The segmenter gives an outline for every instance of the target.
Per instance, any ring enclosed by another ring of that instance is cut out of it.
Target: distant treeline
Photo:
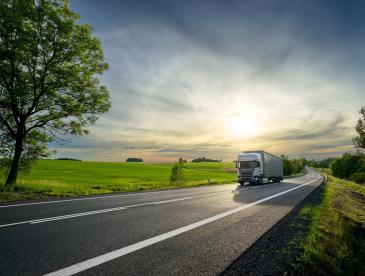
[[[75,161],[82,161],[82,160],[74,158],[69,158],[66,157],[62,158],[57,158],[53,160],[60,160]]]
[[[330,164],[336,159],[334,158],[329,158],[318,161],[311,159],[313,160],[309,160],[302,158],[303,157],[290,159],[289,157],[285,155],[280,155],[283,160],[283,169],[284,175],[292,175],[301,173],[305,171],[305,166],[307,165],[311,167],[318,168],[329,168]]]
[[[130,157],[126,159],[126,162],[143,162],[143,159],[141,158]]]
[[[335,160],[337,159],[335,158],[327,158],[319,161],[313,160],[307,160],[307,165],[316,168],[329,168],[331,163]]]
[[[198,157],[200,158],[193,159],[191,162],[195,163],[200,162],[220,162],[223,160],[219,160],[211,159],[203,157]]]

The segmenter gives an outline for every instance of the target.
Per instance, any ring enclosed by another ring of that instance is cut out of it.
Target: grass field
[[[0,194],[0,201],[48,196],[62,196],[85,195],[116,192],[126,192],[159,189],[178,187],[184,187],[233,182],[236,180],[235,168],[233,162],[211,163],[185,163],[183,169],[184,181],[170,185],[169,180],[172,164],[153,164],[110,162],[97,162],[54,160],[39,160],[33,167],[30,173],[21,173],[18,180],[15,190],[16,194]]]
[[[328,175],[328,185],[325,186],[322,202],[316,206],[310,206],[304,207],[301,211],[301,217],[310,219],[312,223],[309,233],[302,243],[303,254],[296,262],[295,267],[299,275],[364,275],[365,271],[365,185],[360,185],[353,182],[339,179],[332,176]]]

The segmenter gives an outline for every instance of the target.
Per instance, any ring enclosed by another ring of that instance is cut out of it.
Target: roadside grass
[[[311,206],[306,206],[300,210],[300,217],[312,220],[309,232],[300,245],[303,252],[293,265],[295,274],[306,275],[365,275],[365,185],[360,185],[353,182],[339,179],[332,176],[328,175],[328,183],[325,187],[322,201],[319,205]]]
[[[231,183],[236,180],[235,166],[233,162],[209,163],[185,163],[183,167],[184,180],[173,185],[169,184],[169,178],[171,170],[172,164],[157,164],[135,163],[113,162],[95,162],[59,160],[39,160],[29,173],[20,173],[18,181],[14,193],[0,193],[0,202],[5,201],[38,198],[54,196],[56,197],[67,196],[88,195],[117,192],[130,192],[170,188],[198,186],[210,184]],[[5,179],[1,179],[2,184]]]

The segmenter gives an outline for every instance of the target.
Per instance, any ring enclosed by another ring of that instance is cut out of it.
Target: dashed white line
[[[167,200],[137,204],[112,208],[91,211],[71,214],[59,216],[37,219],[24,221],[0,225],[0,228],[19,225],[26,224],[36,224],[40,223],[60,220],[72,218],[97,214],[118,211],[123,210],[128,208],[144,206],[149,205],[155,205],[186,200],[195,198],[200,197],[210,196],[212,195],[232,192],[230,191],[221,191],[223,192],[218,192],[206,194],[185,197]],[[241,191],[260,188],[264,188],[272,185],[279,184],[277,183],[273,183],[271,184],[267,184],[262,186],[242,188],[237,188],[234,192],[238,193],[238,195]],[[67,201],[82,200],[93,199],[95,198],[83,198],[79,199],[75,199],[57,201],[45,202],[39,202],[39,204],[46,203],[51,203]],[[17,206],[37,204],[38,203],[31,203],[27,204],[19,204],[13,206]],[[13,205],[9,205],[5,206],[0,206],[0,208],[5,207],[10,207]],[[106,196],[100,198],[111,197],[116,197],[114,196]],[[118,196],[124,196],[122,195],[115,195]]]
[[[59,220],[77,217],[91,215],[103,213],[117,211],[124,210],[128,207],[115,207],[117,208],[113,208],[98,210],[80,213],[77,213],[68,215],[53,217],[35,220],[28,222],[31,224],[36,224],[46,222]]]
[[[188,191],[194,189],[206,189],[210,187],[194,187],[192,188],[187,188],[177,189],[165,190],[155,191],[145,192],[133,193],[123,194],[111,195],[99,196],[89,197],[79,198],[65,199],[48,201],[38,202],[22,203],[18,204],[0,205],[0,208],[4,208],[17,207],[33,205],[41,205],[45,204],[62,203],[76,201],[94,200],[110,198],[121,197],[150,194],[157,193],[163,193],[174,192],[172,193],[183,191]]]
[[[290,189],[284,191],[256,201],[222,213],[211,217],[174,230],[139,242],[116,250],[81,262],[45,275],[48,276],[62,276],[73,275],[112,260],[123,256],[130,253],[149,246],[170,238],[202,226],[204,225],[231,215],[256,205],[263,202],[270,200],[314,182],[321,178],[320,176],[313,180]]]
[[[144,203],[125,206],[116,207],[112,208],[96,210],[92,211],[77,213],[65,215],[46,218],[31,220],[19,222],[12,223],[0,225],[0,228],[18,225],[25,224],[36,224],[40,223],[53,221],[73,218],[78,217],[98,214],[102,213],[113,212],[128,209],[126,208],[141,207],[139,206],[154,205],[163,204],[175,202],[197,198],[211,196],[220,194],[225,193],[230,193],[230,191],[224,191],[222,192],[218,192],[199,195],[172,199],[168,200],[151,202]]]

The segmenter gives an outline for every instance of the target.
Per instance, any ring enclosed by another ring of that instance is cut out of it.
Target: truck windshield
[[[260,162],[258,161],[240,161],[238,162],[238,166],[239,168],[248,169],[255,168],[260,166]]]

